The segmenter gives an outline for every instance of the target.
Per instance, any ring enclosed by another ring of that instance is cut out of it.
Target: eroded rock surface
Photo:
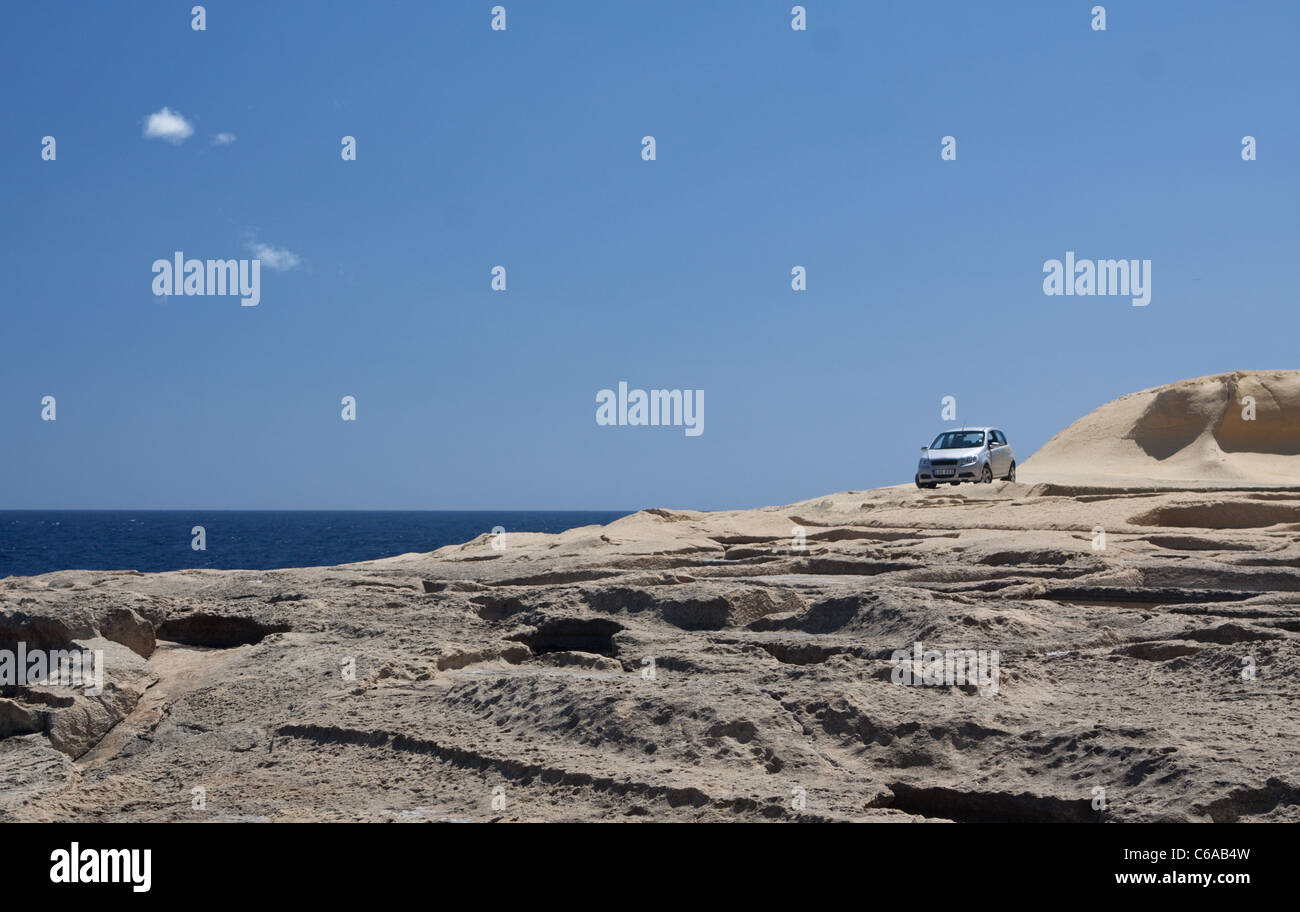
[[[932,491],[896,488],[838,494],[784,507],[725,513],[655,510],[557,535],[484,535],[467,544],[345,567],[147,574],[76,571],[0,580],[0,641],[94,644],[106,650],[107,686],[99,698],[35,690],[0,693],[0,820],[879,820],[1152,821],[1300,820],[1300,490],[1070,487],[1000,483]],[[966,687],[894,684],[893,652],[924,648],[998,651],[997,694]]]

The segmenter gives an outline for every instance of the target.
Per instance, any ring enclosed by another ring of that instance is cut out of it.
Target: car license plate
[[[953,476],[955,473],[955,469],[951,468],[939,468],[935,470],[935,476]]]

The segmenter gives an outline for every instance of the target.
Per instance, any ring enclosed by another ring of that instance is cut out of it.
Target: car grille
[[[954,459],[935,459],[930,462],[934,466],[957,466],[958,460]]]

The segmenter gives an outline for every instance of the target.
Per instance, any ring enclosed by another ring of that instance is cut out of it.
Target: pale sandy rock
[[[340,567],[140,574],[77,571],[0,580],[0,645],[19,636],[109,644],[115,691],[97,704],[74,696],[57,719],[27,695],[0,693],[0,820],[727,820],[1300,821],[1300,490],[1296,371],[1223,374],[1123,397],[1066,429],[1026,464],[1020,481],[921,492],[910,485],[834,494],[752,511],[653,510],[558,535],[486,533],[462,545]],[[903,667],[915,670],[920,649],[997,652],[1000,673],[995,694],[965,682],[919,687],[895,682]],[[1256,396],[1257,425],[1234,424],[1242,395]],[[193,810],[190,790],[203,786],[209,809]]]
[[[1300,484],[1300,371],[1239,371],[1184,381],[1123,396],[1100,407],[1057,434],[1022,466],[1021,480],[1087,483],[1087,479],[1162,481],[1210,483],[1235,482],[1255,485]],[[1247,397],[1254,399],[1253,418],[1248,420]]]

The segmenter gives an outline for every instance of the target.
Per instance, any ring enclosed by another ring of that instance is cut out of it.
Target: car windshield
[[[931,445],[929,449],[961,449],[979,447],[984,443],[984,431],[954,431],[940,434]]]

